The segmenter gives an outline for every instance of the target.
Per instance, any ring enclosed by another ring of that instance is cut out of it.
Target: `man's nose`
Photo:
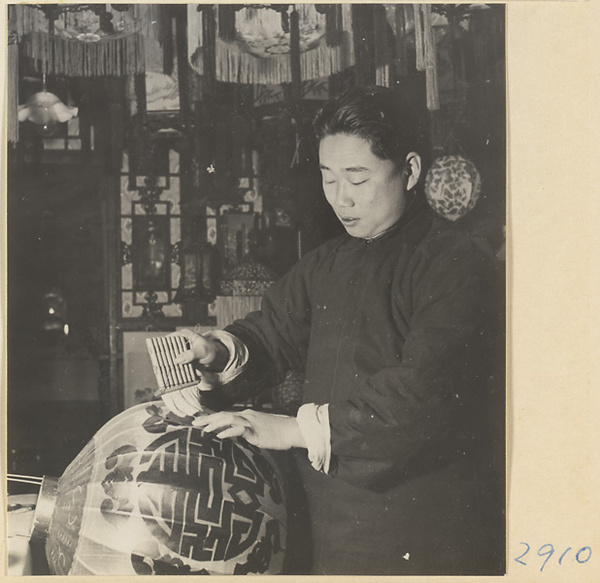
[[[350,207],[354,205],[353,201],[350,195],[348,187],[343,181],[337,182],[336,191],[336,204],[340,207]]]

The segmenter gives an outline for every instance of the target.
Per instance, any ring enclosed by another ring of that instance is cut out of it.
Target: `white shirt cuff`
[[[228,349],[229,358],[222,372],[214,373],[219,384],[226,384],[232,381],[243,372],[250,356],[247,348],[243,342],[233,335],[223,330],[208,331],[202,336],[219,341]]]
[[[331,436],[329,418],[328,404],[321,405],[317,405],[313,403],[309,403],[301,406],[298,411],[297,416],[297,421],[308,450],[308,457],[313,468],[324,473],[328,473],[331,459]]]

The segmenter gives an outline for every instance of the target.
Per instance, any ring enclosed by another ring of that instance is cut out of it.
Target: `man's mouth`
[[[354,225],[360,219],[356,218],[344,217],[340,217],[340,220],[344,225],[349,226]]]

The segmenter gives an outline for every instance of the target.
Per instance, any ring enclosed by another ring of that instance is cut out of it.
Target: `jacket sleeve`
[[[250,314],[243,319],[236,321],[225,329],[241,340],[248,347],[249,357],[244,373],[223,388],[228,392],[231,401],[239,400],[255,394],[265,387],[272,387],[283,381],[286,372],[305,363],[311,324],[310,287],[310,276],[318,259],[318,253],[314,252],[306,255],[283,277],[271,286],[264,295],[261,304],[261,310]]]
[[[477,409],[479,399],[485,400],[482,388],[486,383],[485,375],[490,373],[485,360],[490,356],[492,272],[491,265],[475,245],[470,243],[438,250],[433,256],[424,252],[410,276],[412,315],[398,365],[377,371],[347,400],[329,403],[329,416],[331,433],[332,475],[357,486],[372,489],[385,488],[385,483],[409,478],[411,472],[423,471],[428,464],[443,463],[444,456],[462,456],[459,434],[464,433],[463,442],[474,441],[464,421]],[[405,301],[400,296],[393,301]]]

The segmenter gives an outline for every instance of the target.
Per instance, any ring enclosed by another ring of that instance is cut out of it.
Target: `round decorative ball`
[[[425,181],[425,195],[431,207],[441,216],[451,221],[455,221],[467,214],[476,204],[481,194],[482,187],[480,174],[472,161],[459,155],[453,155],[437,158],[428,172]]]
[[[53,490],[54,504],[47,532],[46,554],[52,575],[184,575],[280,574],[285,552],[287,514],[281,477],[271,456],[241,439],[219,439],[173,417],[161,402],[139,404],[118,415],[101,428],[65,471]]]

